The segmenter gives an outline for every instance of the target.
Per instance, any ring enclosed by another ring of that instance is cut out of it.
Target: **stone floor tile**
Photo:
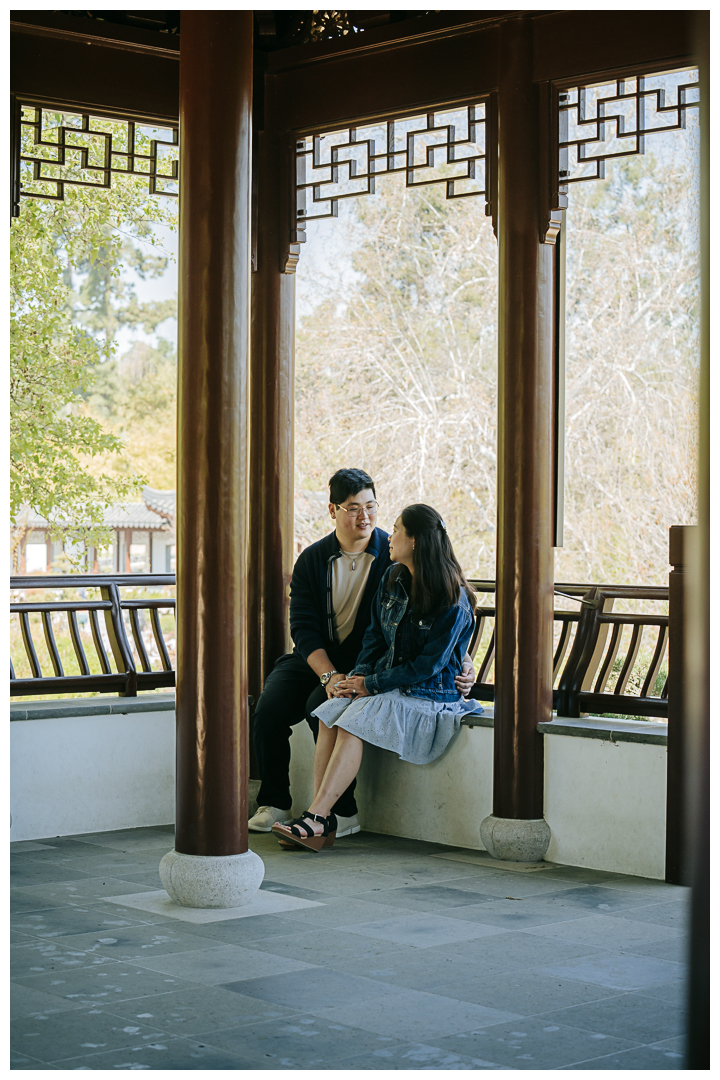
[[[683,971],[683,977],[673,981],[643,988],[640,992],[645,996],[673,1004],[679,1011],[684,1012],[687,1007],[688,985],[685,971]]]
[[[271,1020],[277,1021],[290,1017],[303,1009],[297,1007],[289,1008],[230,990],[223,986],[203,986],[187,990],[155,995],[151,998],[140,999],[112,1004],[113,1013],[133,1022],[152,1023],[164,1031],[174,1035],[191,1036],[205,1034],[217,1030],[250,1024],[259,1024]]]
[[[191,923],[188,929],[197,940],[203,939],[205,948],[222,944],[256,947],[255,943],[264,939],[273,939],[294,933],[294,923],[284,916],[290,913],[259,915],[205,923]],[[166,928],[170,923],[164,923]]]
[[[678,1051],[661,1049],[651,1046],[643,1046],[584,1061],[577,1062],[571,1065],[562,1067],[566,1069],[623,1071],[642,1070],[653,1073],[660,1070],[677,1070],[684,1069],[684,1054]]]
[[[259,1068],[257,1064],[203,1041],[174,1037],[161,1039],[146,1045],[139,1044],[117,1050],[64,1060],[58,1063],[57,1068],[68,1070],[99,1070],[103,1071],[128,1070],[162,1070],[168,1072],[176,1070],[219,1071],[233,1071]]]
[[[444,956],[437,948],[432,950],[432,961],[423,949],[418,955],[417,950],[407,947],[399,951],[386,950],[383,954],[370,957],[364,956],[350,956],[331,961],[331,966],[336,970],[364,976],[391,985],[413,989],[433,991],[440,985],[446,985],[454,980],[461,981],[478,977],[479,973],[485,974],[492,973],[488,965],[480,966],[477,962],[463,961],[454,956]]]
[[[17,978],[51,972],[60,972],[107,962],[106,957],[97,957],[74,944],[66,944],[64,939],[61,943],[56,939],[49,940],[35,938],[30,943],[11,947],[10,952],[10,965],[11,977]]]
[[[503,898],[509,895],[527,900],[533,897],[542,898],[568,891],[577,886],[578,883],[556,880],[554,875],[536,876],[487,869],[477,871],[474,876],[454,879],[452,883],[453,887],[470,892],[475,892],[495,898]]]
[[[442,946],[442,954],[464,961],[475,961],[482,970],[506,970],[534,968],[540,964],[558,962],[596,954],[605,956],[607,951],[583,944],[562,942],[537,936],[533,930],[523,931],[508,930],[499,935]]]
[[[88,873],[83,873],[64,864],[42,862],[23,857],[22,859],[11,859],[10,876],[10,883],[12,887],[21,887],[47,883],[57,881],[80,881],[85,880],[92,875]]]
[[[501,1024],[476,1031],[470,1029],[432,1042],[440,1048],[463,1055],[493,1061],[516,1070],[555,1069],[605,1053],[618,1052],[632,1047],[632,1042],[618,1037],[580,1030],[571,1026],[552,1022],[543,1018],[532,1017]]]
[[[325,897],[322,907],[310,908],[302,908],[289,912],[283,913],[283,918],[305,929],[326,929],[346,925],[351,922],[359,923],[397,916],[399,905],[395,905],[377,902],[373,899],[365,899]]]
[[[61,865],[75,872],[82,872],[83,877],[99,877],[110,876],[122,880],[128,880],[126,875],[149,872],[156,869],[162,856],[144,857],[132,852],[127,853],[117,852],[117,855],[95,855],[83,857],[74,856]]]
[[[333,1006],[343,1007],[387,992],[386,986],[372,979],[322,968],[310,968],[303,970],[225,984],[226,990],[287,1007],[307,1011],[311,1002],[313,1007],[312,1011]]]
[[[11,1029],[15,1050],[45,1062],[55,1063],[70,1057],[85,1056],[90,1053],[148,1043],[162,1037],[162,1033],[149,1025],[138,1023],[129,1023],[116,1016],[97,1010],[90,1011],[82,1009],[52,1015],[42,1019],[25,1018],[12,1022]]]
[[[347,963],[363,958],[381,961],[389,954],[401,947],[387,942],[344,933],[340,930],[330,929],[321,933],[306,930],[304,924],[302,933],[290,933],[282,937],[266,938],[249,943],[249,947],[277,957],[282,957],[303,962],[308,965],[322,965],[332,968],[337,963]]]
[[[432,884],[405,886],[382,893],[378,893],[378,902],[390,906],[398,905],[409,910],[445,912],[447,909],[478,904],[485,900],[495,900],[492,894],[473,893],[444,884]]]
[[[622,951],[631,952],[638,955],[651,956],[682,963],[686,967],[689,961],[689,941],[686,935],[639,944],[633,944]]]
[[[9,945],[30,944],[34,939],[33,935],[19,932],[19,931],[10,929]]]
[[[683,898],[682,900],[673,900],[655,904],[644,905],[633,910],[629,917],[637,921],[650,922],[657,925],[677,928],[684,933],[689,933],[690,913],[690,901]]]
[[[416,1043],[414,1044],[400,1044],[396,1047],[379,1049],[356,1057],[342,1060],[340,1067],[344,1070],[423,1070],[464,1071],[485,1069],[502,1070],[508,1068],[498,1064],[449,1052],[433,1046]]]
[[[441,916],[434,913],[418,913],[352,925],[343,926],[338,928],[346,933],[403,944],[411,945],[417,948],[427,948],[438,945],[499,934],[504,932],[502,928],[481,924],[466,922]]]
[[[435,987],[434,992],[488,1007],[494,1007],[524,1016],[528,1016],[551,1009],[605,998],[613,992],[604,987],[579,981],[573,978],[562,978],[540,973],[535,970],[524,970],[517,969],[511,972],[485,974],[466,980],[453,980]]]
[[[512,929],[530,928],[547,924],[559,924],[584,917],[584,912],[576,908],[557,908],[535,898],[524,900],[511,894],[503,898],[494,898],[481,903],[452,908],[446,912],[448,917],[464,921]]]
[[[45,863],[53,863],[62,862],[75,856],[108,855],[113,854],[113,848],[102,844],[90,845],[68,838],[57,837],[52,843],[37,844],[33,850],[22,847],[22,843],[10,845],[11,860],[21,865],[20,855],[34,862]]]
[[[558,1010],[543,1012],[542,1018],[549,1023],[565,1024],[591,1031],[611,1035],[638,1043],[647,1044],[680,1035],[684,1030],[684,1014],[675,1005],[644,995],[632,992]]]
[[[303,962],[265,952],[229,945],[218,946],[214,943],[208,942],[211,947],[164,956],[144,957],[134,963],[154,971],[204,984],[213,985],[303,969],[310,966]]]
[[[113,1002],[149,996],[155,994],[187,989],[200,984],[200,980],[189,977],[182,978],[131,964],[108,961],[107,964],[79,969],[69,972],[43,974],[16,980],[20,984],[87,1007],[104,1007]]]
[[[9,889],[10,901],[10,911],[11,917],[19,916],[31,912],[35,912],[55,907],[62,907],[62,901],[50,901],[39,899],[31,893],[28,897],[26,888],[19,887]]]
[[[641,957],[627,953],[603,957],[599,956],[581,958],[558,964],[552,964],[535,968],[537,972],[562,978],[577,979],[586,983],[593,983],[607,988],[627,991],[651,988],[657,985],[679,980],[684,977],[684,966],[675,962],[646,957]]]
[[[653,902],[646,894],[620,889],[611,889],[604,885],[587,884],[560,890],[543,897],[548,907],[569,908],[578,908],[588,913],[608,914],[618,912],[626,912],[642,909]],[[633,914],[626,917],[635,917]]]
[[[183,952],[211,947],[213,943],[201,936],[194,933],[194,927],[185,929],[187,923],[181,927],[166,924],[158,925],[143,925],[119,929],[112,933],[104,932],[79,935],[62,939],[63,944],[68,944],[92,957],[131,961],[151,956]]]
[[[102,901],[104,897],[142,891],[135,882],[106,876],[88,878],[78,881],[51,883],[20,888],[14,891],[30,902],[35,902],[36,908],[53,906],[57,904],[67,904],[79,906],[85,906],[95,901]]]
[[[79,1007],[74,1003],[70,1002],[27,986],[11,982],[10,987],[10,1016],[12,1020],[28,1017],[66,1011]]]
[[[681,932],[675,928],[668,927],[612,915],[593,915],[567,921],[538,925],[533,928],[533,934],[544,936],[557,940],[579,943],[614,949],[620,951],[637,944],[642,944],[672,936],[680,936]]]
[[[396,1037],[376,1033],[359,1025],[350,1025],[324,1019],[304,1012],[284,1021],[267,1023],[249,1028],[243,1027],[213,1033],[211,1037],[213,1044],[247,1056],[254,1062],[253,1067],[314,1070],[336,1067],[348,1058],[367,1055],[375,1050],[391,1048],[401,1041]]]
[[[32,1059],[22,1054],[10,1052],[10,1069],[13,1071],[20,1070],[31,1071],[56,1071],[55,1066]]]
[[[317,901],[321,901],[325,894],[316,890],[303,888],[269,880],[264,879],[260,887],[261,889],[294,896],[305,899]]]
[[[306,1012],[321,1017],[330,1022],[350,1025],[410,1042],[425,1041],[435,1043],[438,1038],[462,1031],[473,1030],[511,1020],[520,1020],[519,1016],[509,1011],[463,1002],[433,993],[398,987],[385,988],[386,993],[349,1005],[336,1005],[321,1009],[308,1002],[304,1002]]]
[[[92,932],[110,932],[122,928],[149,922],[151,917],[146,918],[145,913],[124,909],[121,915],[104,907],[98,906],[87,907],[65,906],[28,913],[15,917],[11,924],[14,929],[30,933],[39,938],[58,938]]]

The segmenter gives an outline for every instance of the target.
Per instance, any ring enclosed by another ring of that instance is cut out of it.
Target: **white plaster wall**
[[[492,810],[492,782],[493,730],[485,727],[463,727],[442,756],[434,762],[421,766],[402,761],[393,753],[371,746],[365,747],[356,793],[361,824],[369,831],[418,839],[460,847],[484,850],[479,833],[479,824]],[[302,723],[295,726],[291,740],[291,791],[293,798],[293,814],[297,815],[307,808],[312,798],[312,766],[313,740],[308,724]]]
[[[175,711],[13,721],[10,725],[11,757],[11,841],[172,823],[174,819]]]
[[[666,801],[666,771],[667,751],[666,746],[551,735],[545,735],[545,817],[552,831],[552,837],[546,857],[547,861],[660,879],[664,878]]]

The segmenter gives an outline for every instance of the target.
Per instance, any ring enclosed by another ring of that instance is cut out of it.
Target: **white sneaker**
[[[336,814],[337,822],[337,828],[336,839],[344,837],[358,833],[361,829],[357,815],[349,817],[343,817]]]
[[[276,822],[284,824],[292,820],[289,810],[284,810],[271,806],[260,806],[255,814],[248,820],[248,830],[255,832],[262,832],[269,833]]]

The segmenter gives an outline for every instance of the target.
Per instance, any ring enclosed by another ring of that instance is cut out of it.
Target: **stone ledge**
[[[49,719],[89,716],[102,716],[163,711],[173,711],[175,707],[175,693],[160,694],[148,693],[132,697],[107,699],[106,698],[42,700],[35,702],[24,701],[10,704],[10,721]]]
[[[550,722],[542,722],[537,725],[537,730],[545,735],[556,735],[595,739],[616,742],[628,742],[667,746],[667,722],[651,720],[620,720],[589,716],[580,718],[568,718],[556,717]],[[462,721],[462,726],[494,728],[494,709],[491,703],[486,703],[484,714],[476,715],[471,714]]]
[[[607,719],[600,717],[589,716],[580,718],[556,718],[551,722],[542,722],[537,725],[538,731],[545,734],[597,739],[607,741],[641,743],[667,746],[667,723],[650,720],[646,721]]]

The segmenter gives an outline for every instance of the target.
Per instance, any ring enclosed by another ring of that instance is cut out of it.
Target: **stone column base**
[[[514,819],[502,818],[490,815],[481,822],[480,829],[481,838],[490,855],[497,860],[517,862],[537,862],[542,861],[550,843],[551,831],[544,819]]]
[[[252,851],[230,856],[196,856],[180,853],[174,850],[167,853],[160,862],[159,872],[163,887],[174,902],[180,905],[195,908],[227,908],[238,907],[251,901],[257,892],[264,877],[264,865],[260,857]]]

